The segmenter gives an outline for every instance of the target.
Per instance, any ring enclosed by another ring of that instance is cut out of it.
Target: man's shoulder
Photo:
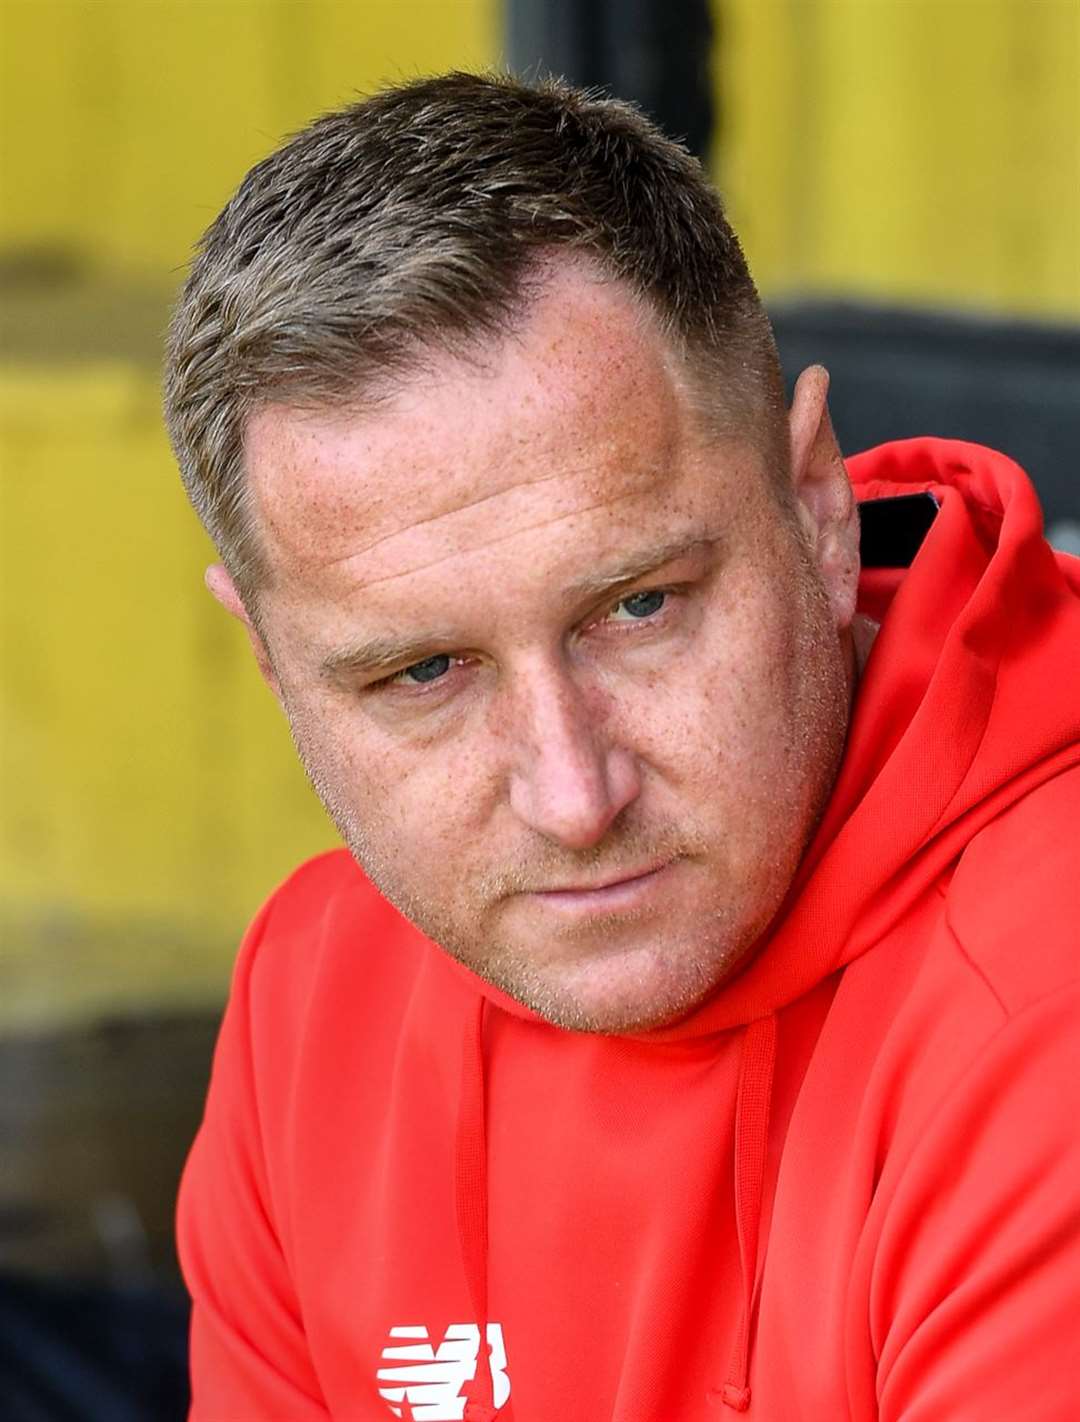
[[[983,978],[1009,1016],[1080,979],[1080,766],[1074,766],[1036,787],[981,830],[966,847],[947,890],[946,920],[954,938],[976,972]]]
[[[310,926],[315,916],[322,912],[328,902],[344,894],[362,893],[371,886],[347,849],[340,847],[318,853],[299,864],[270,894],[261,909],[259,917],[278,926],[287,921],[294,927]]]
[[[287,992],[293,1003],[304,997],[304,983],[363,973],[369,985],[380,977],[388,961],[403,970],[427,941],[378,890],[344,848],[324,852],[304,862],[273,891],[251,924],[242,947],[237,969],[238,978],[249,977],[253,994]]]

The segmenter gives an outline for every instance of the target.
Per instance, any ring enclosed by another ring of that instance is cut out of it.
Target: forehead
[[[532,557],[537,546],[584,533],[592,539],[640,517],[640,502],[672,496],[672,472],[698,437],[677,364],[646,311],[621,287],[570,268],[551,275],[516,331],[493,342],[474,362],[437,356],[385,404],[363,413],[308,414],[273,406],[254,415],[246,435],[247,469],[255,517],[276,585],[339,596],[346,588],[373,587],[444,564],[453,570],[497,549]]]

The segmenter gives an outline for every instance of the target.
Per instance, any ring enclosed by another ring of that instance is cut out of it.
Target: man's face
[[[302,759],[344,839],[380,890],[449,953],[553,1022],[584,1030],[627,1031],[665,1024],[683,1015],[731,971],[777,911],[833,782],[846,728],[849,685],[837,618],[814,560],[770,487],[763,438],[704,436],[671,354],[624,289],[565,267],[546,282],[517,333],[496,344],[483,368],[442,357],[374,413],[313,415],[273,406],[254,417],[248,431],[248,469],[257,523],[274,575],[259,601],[263,638]]]

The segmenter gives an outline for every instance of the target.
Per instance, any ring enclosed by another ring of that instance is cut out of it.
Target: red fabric
[[[862,608],[883,621],[860,687],[844,765],[832,801],[783,911],[745,969],[676,1029],[634,1038],[597,1038],[553,1029],[451,962],[384,902],[343,851],[304,865],[270,901],[245,938],[218,1047],[206,1116],[186,1169],[179,1210],[180,1255],[192,1295],[193,1422],[378,1422],[393,1415],[672,1422],[745,1415],[768,1422],[983,1422],[992,1417],[1071,1422],[1080,1415],[1080,854],[1080,565],[1046,548],[1031,486],[1010,461],[973,445],[916,439],[850,461],[860,499],[932,488],[942,507],[910,571],[867,573]],[[402,1382],[402,1350],[421,1362],[429,1341],[446,1384],[433,1403]]]

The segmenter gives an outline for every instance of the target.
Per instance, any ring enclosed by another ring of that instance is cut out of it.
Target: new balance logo
[[[378,1371],[379,1391],[394,1415],[415,1422],[458,1422],[463,1418],[466,1399],[462,1394],[465,1385],[475,1377],[480,1347],[480,1330],[476,1324],[451,1324],[437,1348],[433,1347],[426,1326],[396,1326],[388,1331],[391,1341],[382,1351],[383,1366]],[[501,1324],[488,1323],[486,1330],[495,1406],[500,1408],[510,1395],[510,1383],[506,1371],[507,1362]]]

